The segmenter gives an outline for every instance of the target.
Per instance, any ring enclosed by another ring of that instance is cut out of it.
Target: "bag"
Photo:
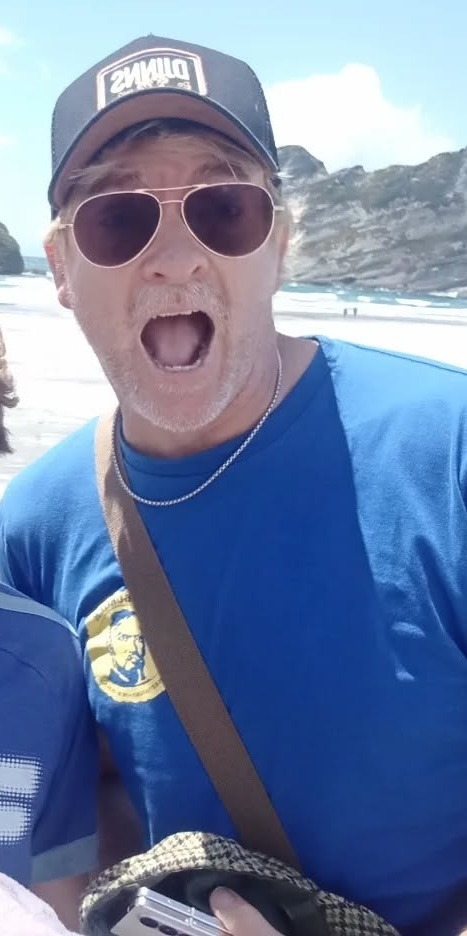
[[[124,916],[139,887],[149,887],[206,913],[210,912],[209,895],[216,886],[229,887],[258,909],[270,924],[285,936],[397,936],[396,930],[365,908],[351,903],[338,896],[319,889],[314,883],[281,861],[245,849],[236,841],[201,832],[181,832],[168,837],[144,854],[127,859],[100,874],[85,894],[81,906],[81,926],[86,936],[108,936],[114,924]]]
[[[285,936],[398,936],[395,930],[370,911],[319,889],[314,883],[301,875],[297,856],[199,652],[134,503],[121,486],[112,460],[113,418],[98,421],[95,444],[97,486],[110,537],[143,634],[169,696],[180,719],[236,829],[241,843],[202,832],[180,832],[162,841],[145,854],[130,858],[102,873],[86,893],[82,905],[83,931],[93,936],[106,933],[126,911],[130,895],[140,886],[175,888],[178,898],[209,913],[209,893],[220,884],[232,887],[259,910]],[[157,606],[157,628],[154,619],[153,608]],[[126,477],[120,459],[117,466]]]

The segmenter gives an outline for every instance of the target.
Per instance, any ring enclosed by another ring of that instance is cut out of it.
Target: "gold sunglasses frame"
[[[109,191],[92,195],[82,201],[76,208],[71,222],[59,222],[56,230],[71,229],[74,242],[78,251],[85,261],[91,265],[103,269],[120,269],[136,261],[152,244],[161,226],[163,215],[163,206],[169,204],[179,204],[182,219],[190,234],[202,247],[210,253],[223,259],[240,260],[252,256],[266,245],[274,228],[275,214],[285,210],[284,206],[276,205],[270,193],[265,186],[252,183],[235,180],[230,182],[197,184],[188,186],[176,186],[163,188],[145,189],[147,188]],[[207,246],[192,230],[187,221],[184,210],[184,204],[191,194],[198,191],[213,188],[233,187],[248,187],[263,191],[267,196],[271,204],[272,210],[270,228],[267,235],[258,247],[251,251],[244,254],[232,256],[220,253]],[[106,265],[96,263],[88,258],[81,249],[76,239],[74,228],[76,218],[79,211],[87,204],[98,199],[121,194],[141,194],[148,195],[154,199],[159,206],[160,216],[154,232],[146,244],[130,259],[119,264]],[[154,193],[161,192],[172,192],[186,190],[185,195],[180,199],[167,199],[163,201]]]

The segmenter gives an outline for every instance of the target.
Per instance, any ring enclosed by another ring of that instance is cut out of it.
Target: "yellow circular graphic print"
[[[144,639],[127,589],[121,589],[108,598],[86,618],[87,638],[87,648],[94,677],[101,690],[117,702],[141,703],[153,699],[166,690]]]

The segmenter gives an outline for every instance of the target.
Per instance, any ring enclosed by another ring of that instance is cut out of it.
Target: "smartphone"
[[[229,936],[215,916],[203,912],[144,887],[139,888],[127,913],[112,929],[111,933],[115,936],[151,936],[151,932],[157,931],[162,936]]]

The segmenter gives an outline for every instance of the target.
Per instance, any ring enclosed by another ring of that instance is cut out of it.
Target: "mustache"
[[[217,316],[222,315],[225,309],[225,302],[222,292],[217,288],[200,283],[192,283],[185,286],[145,286],[138,290],[133,303],[133,311],[137,319],[142,319],[146,321],[159,315],[176,315],[178,309],[180,313],[190,311],[202,311],[211,316]]]

